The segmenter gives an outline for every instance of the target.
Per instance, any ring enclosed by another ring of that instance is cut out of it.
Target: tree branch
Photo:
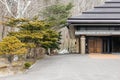
[[[7,0],[1,1],[3,0],[0,0],[1,3],[5,5],[7,9],[11,16],[15,17],[11,11],[7,2]]]
[[[16,18],[19,18],[20,16],[20,0],[18,0],[17,3],[17,14]]]
[[[31,3],[31,1],[28,1],[27,4],[22,12],[22,16],[24,14],[28,7]]]
[[[5,5],[5,2],[1,0],[0,1],[1,3]]]

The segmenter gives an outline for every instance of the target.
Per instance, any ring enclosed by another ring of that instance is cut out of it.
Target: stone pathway
[[[71,54],[69,55],[59,55],[55,56],[47,57],[44,59],[37,62],[30,70],[23,74],[20,74],[12,76],[5,77],[1,77],[0,80],[120,80],[120,58],[119,58],[120,55],[114,55],[119,57],[116,58],[107,58],[107,54],[105,57],[101,58],[93,58],[97,56],[85,55],[75,54]],[[101,54],[100,56],[102,56]],[[114,56],[113,54],[112,56]]]

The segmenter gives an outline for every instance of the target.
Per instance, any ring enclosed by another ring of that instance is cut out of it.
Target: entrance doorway
[[[102,39],[100,38],[94,37],[92,37],[88,39],[88,53],[102,53]]]
[[[110,53],[112,48],[112,46],[111,37],[104,37],[103,40],[103,53]]]
[[[87,52],[90,53],[111,53],[112,51],[112,38],[109,36],[102,36],[100,37],[87,37],[87,45],[88,43],[87,48]],[[117,42],[116,40],[115,42]],[[114,42],[114,44],[115,44],[115,43]],[[118,50],[118,49],[117,48],[117,50]]]
[[[120,53],[120,36],[116,37],[117,36],[113,37],[112,38],[112,52],[115,53]]]

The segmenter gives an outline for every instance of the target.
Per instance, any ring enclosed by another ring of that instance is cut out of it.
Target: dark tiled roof
[[[82,13],[82,15],[74,17],[72,17],[68,19],[68,23],[72,23],[70,24],[75,23],[85,23],[83,24],[88,23],[98,23],[103,24],[101,23],[105,23],[109,24],[107,23],[111,24],[109,23],[118,24],[120,23],[120,0],[110,0],[112,1],[107,1],[102,5],[94,7],[94,9],[93,10],[89,10],[85,12]]]

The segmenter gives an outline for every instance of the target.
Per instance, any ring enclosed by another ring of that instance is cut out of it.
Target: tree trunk
[[[12,63],[14,55],[10,54],[8,54],[7,57],[10,64]]]
[[[51,53],[51,52],[50,48],[47,48],[47,54],[50,55]]]
[[[5,26],[3,24],[2,34],[2,38],[4,38],[5,34]]]
[[[37,48],[36,46],[34,49],[34,56],[33,56],[36,60],[37,56],[36,48]]]
[[[26,57],[27,59],[31,57],[31,48],[28,48],[28,54],[27,52]]]

